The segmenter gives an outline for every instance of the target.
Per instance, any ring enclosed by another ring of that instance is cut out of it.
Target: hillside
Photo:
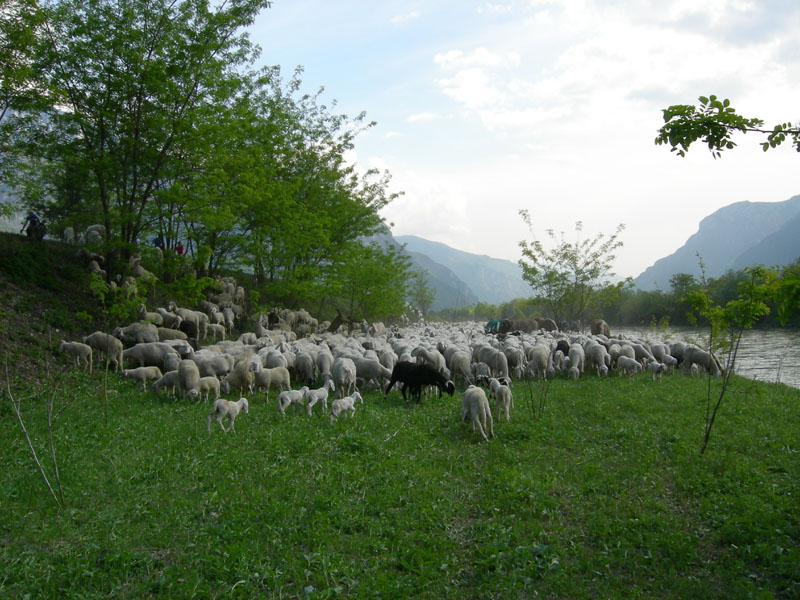
[[[756,264],[788,264],[800,256],[800,238],[796,233],[800,218],[800,195],[783,202],[739,202],[724,207],[705,217],[700,223],[697,233],[691,236],[684,245],[672,254],[657,261],[634,280],[635,285],[642,289],[669,289],[669,278],[676,273],[687,273],[700,277],[700,271],[697,255],[702,257],[707,277],[718,277],[730,269],[737,269]]]
[[[480,301],[495,304],[500,304],[517,298],[531,296],[531,288],[522,278],[522,270],[515,262],[469,253],[454,249],[444,244],[409,235],[410,236],[397,236],[396,241],[407,246],[407,250],[427,255],[432,260],[446,267],[465,283]]]
[[[42,366],[48,363],[61,339],[75,339],[94,330],[99,318],[99,306],[89,293],[89,276],[75,256],[75,247],[52,241],[32,242],[24,236],[10,233],[0,233],[0,356],[11,372],[25,379],[39,377]],[[78,313],[82,319],[75,318]]]

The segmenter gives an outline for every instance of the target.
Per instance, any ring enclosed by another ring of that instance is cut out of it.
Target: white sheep
[[[355,392],[349,396],[342,398],[333,400],[331,404],[330,421],[332,423],[337,420],[340,414],[345,413],[345,419],[349,413],[350,418],[354,417],[356,403],[360,402],[362,405],[364,402],[360,392]]]
[[[260,360],[256,355],[248,354],[239,358],[230,372],[223,379],[232,389],[239,388],[242,395],[246,389],[249,394],[253,394],[254,388],[255,374],[263,369]]]
[[[162,317],[163,326],[167,328],[174,329],[178,329],[182,321],[183,320],[181,316],[174,313],[163,308],[156,308],[154,311]]]
[[[332,366],[332,378],[338,390],[338,394],[340,398],[355,391],[356,381],[356,366],[352,359],[345,357],[340,357],[335,360]]]
[[[506,422],[510,422],[510,417],[509,412],[511,407],[513,407],[513,395],[508,385],[502,383],[496,378],[490,378],[488,383],[490,394],[496,401],[497,411],[497,419],[500,420],[501,410],[505,417]]]
[[[291,389],[290,374],[287,368],[283,367],[276,367],[272,368],[262,368],[259,372],[255,373],[254,384],[254,389],[265,389],[265,401],[269,403],[269,391],[272,386],[277,387],[280,391],[285,391]]]
[[[196,363],[190,359],[182,359],[178,368],[178,382],[177,391],[183,398],[190,397],[197,397],[199,394],[198,386],[200,377],[200,372]]]
[[[635,373],[643,371],[641,364],[634,359],[624,355],[620,355],[617,360],[617,370],[619,375],[626,374],[632,377]]]
[[[294,405],[295,407],[303,405],[305,396],[303,389],[299,390],[287,390],[283,391],[278,394],[277,403],[279,412],[285,416],[285,411],[290,405]]]
[[[213,399],[215,400],[219,399],[221,392],[228,393],[230,389],[227,382],[221,382],[216,376],[208,376],[199,378],[197,388],[199,396],[208,401],[211,391],[214,394]]]
[[[157,326],[162,326],[164,322],[163,316],[157,312],[148,312],[144,304],[139,304],[138,314],[139,320],[149,322],[154,324]]]
[[[568,367],[565,374],[568,379],[577,380],[580,378],[580,371],[578,367],[573,365]]]
[[[82,338],[82,342],[90,346],[95,350],[106,355],[110,364],[114,366],[115,370],[120,370],[123,366],[123,345],[121,341],[113,336],[100,331],[96,331],[88,336]]]
[[[134,362],[139,366],[157,366],[166,370],[164,365],[166,357],[170,355],[179,355],[179,352],[169,344],[165,342],[146,342],[144,343],[139,343],[123,351],[123,358]]]
[[[174,397],[176,388],[178,385],[178,369],[165,372],[163,376],[152,384],[151,388],[153,392],[158,393],[163,389],[166,389],[169,397]]]
[[[226,330],[224,326],[220,324],[212,323],[208,323],[207,328],[207,334],[210,333],[212,334],[212,338],[215,342],[218,335],[222,341],[226,339]]]
[[[328,400],[329,392],[335,391],[335,385],[332,379],[328,379],[322,387],[314,390],[311,390],[306,387],[302,388],[304,391],[306,409],[308,416],[311,416],[313,407],[319,402],[321,402],[323,408],[323,412],[327,412],[328,408]]]
[[[146,366],[133,369],[122,370],[122,376],[125,378],[129,378],[142,382],[143,391],[146,391],[146,382],[149,380],[157,380],[161,379],[163,375],[160,369],[156,366]]]
[[[468,416],[472,423],[473,431],[477,430],[484,441],[488,441],[486,433],[488,424],[489,437],[494,437],[493,426],[493,420],[488,400],[483,389],[472,385],[464,391],[462,400],[461,419],[462,423],[466,423]]]
[[[568,355],[570,366],[578,368],[579,372],[583,373],[586,361],[585,352],[583,348],[580,344],[572,343],[569,348]]]
[[[216,414],[216,419],[223,431],[224,432],[230,431],[235,433],[234,424],[236,418],[240,411],[247,413],[249,412],[248,400],[242,396],[238,401],[231,401],[223,399],[217,399],[214,403],[212,409],[207,418],[207,431],[210,436],[211,431],[210,424],[212,419]],[[222,422],[225,417],[229,417],[229,427],[227,431]]]
[[[647,367],[651,374],[653,381],[659,380],[660,381],[662,377],[662,373],[666,371],[667,368],[665,364],[657,361],[653,361],[648,364]]]
[[[90,373],[92,372],[92,347],[87,344],[76,342],[60,341],[59,350],[68,354],[72,357],[75,363],[76,367],[80,367],[81,362],[85,363]]]

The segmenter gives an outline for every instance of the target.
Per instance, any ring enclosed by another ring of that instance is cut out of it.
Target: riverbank
[[[800,330],[785,328],[775,329],[751,329],[744,332],[737,356],[735,372],[743,377],[767,383],[781,383],[800,389],[800,354],[797,350],[800,346]],[[612,327],[612,335],[620,334],[653,340],[684,341],[695,343],[704,348],[707,343],[708,330],[686,327],[671,327],[664,330],[653,330],[644,328]]]

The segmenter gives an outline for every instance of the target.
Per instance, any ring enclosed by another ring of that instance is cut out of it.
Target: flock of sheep
[[[150,381],[153,392],[213,402],[206,429],[215,418],[224,431],[233,431],[237,414],[250,411],[248,397],[263,391],[267,404],[271,389],[277,390],[277,409],[282,416],[290,409],[302,409],[310,417],[318,405],[333,423],[343,414],[352,418],[364,391],[375,390],[386,396],[396,384],[405,399],[419,402],[423,392],[430,388],[453,395],[456,383],[463,386],[461,421],[470,423],[484,440],[494,435],[490,399],[496,403],[497,418],[509,421],[513,400],[511,381],[523,379],[537,380],[559,376],[575,380],[590,372],[600,377],[614,373],[631,377],[646,370],[654,381],[679,366],[686,375],[703,370],[719,376],[721,369],[714,356],[686,343],[665,344],[593,334],[539,330],[501,334],[487,333],[480,324],[472,322],[454,324],[422,323],[388,329],[379,323],[363,324],[361,330],[347,335],[327,331],[328,323],[319,324],[305,311],[273,311],[268,329],[261,314],[254,319],[252,331],[243,331],[236,340],[224,339],[248,321],[238,301],[244,298],[244,291],[231,280],[223,281],[224,291],[201,304],[199,311],[171,304],[151,312],[141,305],[140,320],[107,333],[97,331],[77,342],[62,341],[60,349],[72,357],[76,365],[92,370],[93,355],[107,358],[110,366],[146,389]],[[233,393],[241,397],[235,402],[222,397]]]

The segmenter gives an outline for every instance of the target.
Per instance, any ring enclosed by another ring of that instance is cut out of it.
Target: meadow
[[[62,363],[45,378],[27,384],[3,381],[0,438],[5,463],[0,473],[0,598],[800,598],[800,389],[737,378],[726,396],[706,454],[699,455],[705,407],[706,379],[671,375],[656,383],[647,376],[552,382],[541,415],[535,410],[545,388],[516,383],[510,423],[494,421],[495,438],[486,443],[459,420],[460,395],[428,398],[418,405],[405,405],[399,393],[367,393],[354,418],[331,424],[321,412],[280,415],[274,403],[253,395],[249,413],[238,416],[235,434],[224,434],[214,422],[210,436],[205,431],[209,404],[167,400],[110,374],[106,408],[102,373],[79,373]],[[58,494],[48,439],[47,402],[53,400],[52,438],[64,497],[60,509],[43,484],[8,397],[21,401],[22,415],[39,458]]]

